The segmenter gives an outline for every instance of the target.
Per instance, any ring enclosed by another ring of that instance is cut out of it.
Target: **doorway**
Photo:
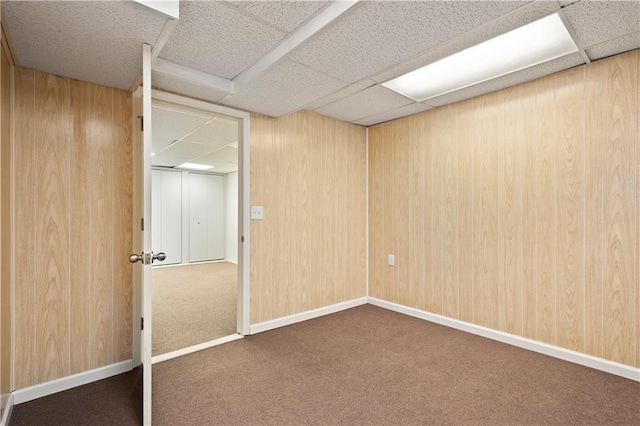
[[[249,114],[177,95],[152,91],[152,179],[152,217],[151,226],[153,251],[167,253],[166,261],[152,266],[152,363],[160,362],[240,338],[249,331],[249,249],[248,168]],[[140,354],[140,343],[134,341],[134,353]],[[140,303],[135,303],[136,308],[141,309]]]

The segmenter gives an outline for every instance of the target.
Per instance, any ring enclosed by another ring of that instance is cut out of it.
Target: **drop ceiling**
[[[178,168],[183,163],[194,163],[213,167],[210,172],[225,174],[238,171],[238,145],[239,123],[235,120],[199,111],[191,110],[160,102],[156,102],[152,108],[152,153],[152,166]]]
[[[368,126],[473,97],[616,54],[640,48],[640,1],[560,0],[506,0],[502,1],[355,1],[338,3],[330,1],[180,1],[180,17],[176,22],[140,4],[129,1],[104,1],[2,2],[2,21],[9,35],[19,65],[122,89],[129,89],[141,71],[141,43],[147,43],[154,47],[155,62],[152,80],[156,88],[275,117],[306,109],[361,125]],[[386,89],[381,83],[529,22],[559,11],[581,51],[553,61],[419,103]],[[175,154],[179,146],[198,158],[222,162],[230,157],[228,143],[219,146],[221,156],[205,151],[208,144],[197,134],[198,141],[175,137],[176,127],[168,126],[165,132],[158,130],[156,161],[171,161],[188,156]],[[182,117],[186,129],[198,121],[194,118]],[[185,72],[169,72],[160,62]],[[194,70],[205,79],[192,78]],[[206,125],[200,133],[210,132]],[[167,145],[179,139],[179,145]]]

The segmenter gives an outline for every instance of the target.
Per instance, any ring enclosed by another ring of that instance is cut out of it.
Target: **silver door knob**
[[[153,254],[153,260],[156,261],[154,260],[162,261],[166,260],[166,254],[162,252],[155,254]]]
[[[143,260],[143,254],[131,254],[129,258],[129,260],[131,263],[142,262]]]

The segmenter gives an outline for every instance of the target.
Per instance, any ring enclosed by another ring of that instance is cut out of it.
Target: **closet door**
[[[193,173],[189,173],[189,261],[193,262],[223,259],[225,246],[224,233],[224,181],[222,176]]]
[[[182,263],[182,176],[181,172],[164,170],[152,170],[152,247],[154,253],[164,252],[168,256],[162,265]]]

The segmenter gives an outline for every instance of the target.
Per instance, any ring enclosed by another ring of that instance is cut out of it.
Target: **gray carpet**
[[[249,337],[245,339],[154,365],[154,425],[161,425],[339,425],[408,425],[413,424],[552,425],[613,424],[640,425],[640,383],[371,306],[360,307]],[[139,381],[139,375],[130,373],[15,407],[11,425],[105,424],[132,425],[137,423],[140,399],[123,402],[124,397],[139,398],[139,392],[130,392]],[[131,382],[131,386],[121,386],[122,377]]]
[[[153,318],[152,355],[159,355],[237,333],[237,265],[227,262],[214,262],[157,268],[153,268],[153,276],[152,312]]]

